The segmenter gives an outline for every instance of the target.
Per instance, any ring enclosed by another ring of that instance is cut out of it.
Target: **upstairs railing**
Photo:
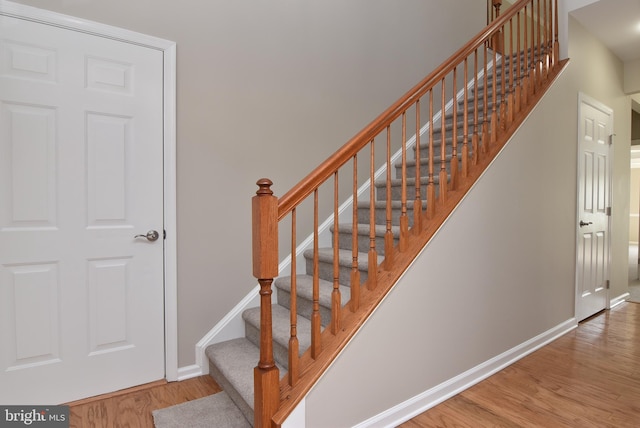
[[[496,19],[500,16],[500,10],[502,6],[502,0],[487,0],[487,25],[489,25]]]
[[[259,189],[253,199],[253,273],[260,283],[261,306],[260,359],[255,370],[255,427],[279,426],[301,400],[430,238],[538,100],[565,63],[559,60],[557,0],[520,0],[497,17],[481,32],[360,132],[281,198],[274,197],[269,179],[258,180]],[[287,375],[281,379],[274,358],[271,305],[273,280],[278,276],[279,248],[290,246],[286,253],[291,255],[291,312]],[[312,279],[309,347],[300,357],[297,273],[303,272],[296,250],[301,236],[313,235],[312,247],[306,258],[307,273]],[[330,318],[323,322],[320,304],[320,281],[328,275],[331,285]],[[319,219],[326,214],[333,219],[329,248],[323,250]],[[338,202],[350,199],[349,212],[343,212]],[[351,286],[348,299],[341,290],[345,285]],[[281,234],[287,235],[286,245],[278,242]],[[494,49],[496,37],[502,38],[499,49]]]
[[[502,0],[487,0],[487,25],[489,25],[499,17],[500,15],[502,4]],[[499,53],[503,52],[504,35],[502,31],[498,30],[494,35],[489,41],[489,47]]]

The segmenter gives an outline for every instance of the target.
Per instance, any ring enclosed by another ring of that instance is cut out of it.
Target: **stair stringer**
[[[181,380],[209,373],[209,364],[205,351],[208,346],[225,341],[245,336],[244,323],[241,315],[245,310],[260,306],[259,285],[256,286],[224,317],[198,341],[195,347],[195,368],[189,371],[189,375],[181,377]],[[297,273],[304,273],[305,265],[303,253],[313,247],[313,234],[309,234],[296,248]],[[329,216],[319,226],[318,233],[320,246],[330,246],[332,236],[331,227],[334,221],[333,216]],[[338,211],[339,222],[351,222],[354,197],[350,196],[339,206]],[[371,179],[367,179],[357,190],[357,197],[359,201],[369,201]],[[291,274],[291,255],[287,255],[279,264],[279,276],[286,276]],[[387,163],[385,162],[374,172],[374,181],[384,178],[387,171]],[[402,159],[402,149],[398,149],[391,157],[390,162],[391,168]],[[417,139],[416,133],[406,141],[406,151],[414,149]],[[419,133],[421,138],[429,133],[430,124],[428,120],[420,129]],[[464,98],[464,89],[460,89],[456,94],[455,102],[460,103]],[[451,112],[454,104],[453,98],[446,103],[444,114]],[[433,123],[439,122],[443,114],[442,109],[434,114]],[[474,86],[474,78],[471,78],[466,84],[467,91],[471,91]],[[484,79],[484,69],[480,69],[476,77],[476,82]],[[272,303],[276,304],[278,289],[274,287],[272,298]],[[493,69],[493,58],[487,62],[487,72]],[[497,63],[501,63],[501,58],[498,54]]]

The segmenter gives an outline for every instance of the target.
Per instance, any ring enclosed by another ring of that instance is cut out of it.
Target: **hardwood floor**
[[[640,304],[624,303],[609,311],[598,315],[580,324],[576,329],[482,382],[403,424],[400,428],[451,427],[523,427],[620,428],[640,426]],[[153,424],[151,411],[219,392],[220,388],[208,375],[184,381],[151,385],[120,394],[114,394],[71,404],[70,427],[87,428],[100,427],[104,428],[119,427],[152,428]]]
[[[640,303],[624,303],[580,324],[578,328],[478,384],[403,424],[400,428],[445,427],[570,427],[619,428],[640,426]]]
[[[143,428],[154,428],[152,411],[199,398],[219,392],[220,388],[210,376],[206,375],[179,382],[158,382],[115,393],[76,402],[70,404],[70,428],[111,428],[120,427]]]

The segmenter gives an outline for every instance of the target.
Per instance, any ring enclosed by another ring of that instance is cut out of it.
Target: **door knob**
[[[579,224],[581,228],[582,227],[585,226],[590,225],[593,223],[591,222],[585,222],[581,220]]]
[[[152,242],[157,240],[159,237],[159,233],[155,230],[151,230],[146,233],[148,234],[139,234],[134,236],[134,238],[138,238],[142,237],[147,239],[147,240]]]

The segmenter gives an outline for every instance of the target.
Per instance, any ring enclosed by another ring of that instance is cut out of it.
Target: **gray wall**
[[[369,320],[306,398],[306,427],[347,427],[366,420],[552,328],[574,316],[576,241],[577,107],[579,90],[614,109],[614,128],[617,135],[614,155],[611,299],[627,292],[628,213],[630,101],[622,92],[622,63],[570,18],[570,65],[499,157]]]
[[[257,284],[251,275],[250,198],[256,191],[255,181],[264,176],[272,178],[277,196],[287,190],[481,29],[485,22],[485,2],[466,0],[447,2],[432,0],[405,0],[400,3],[386,0],[272,0],[268,1],[224,0],[178,2],[165,0],[18,0],[17,2],[165,38],[177,42],[177,81],[178,319],[179,367],[194,364],[194,344]]]

